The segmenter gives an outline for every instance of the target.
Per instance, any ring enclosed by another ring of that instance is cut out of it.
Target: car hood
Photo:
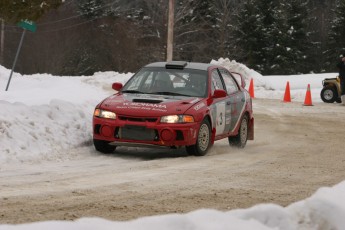
[[[106,110],[112,111],[121,114],[125,114],[129,116],[159,116],[169,114],[171,115],[176,114],[183,114],[191,107],[202,100],[202,98],[193,97],[173,96],[160,95],[144,94],[116,94],[107,98],[101,103],[100,108]]]

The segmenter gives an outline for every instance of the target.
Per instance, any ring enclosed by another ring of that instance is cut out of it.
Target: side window
[[[212,93],[213,93],[215,89],[221,89],[225,90],[221,79],[220,75],[219,75],[217,70],[213,70],[212,75],[212,83],[211,87],[212,89]]]
[[[232,94],[237,92],[238,91],[239,91],[238,85],[237,85],[236,81],[230,73],[223,69],[219,69],[220,72],[222,76],[226,86],[226,90],[228,94]]]
[[[230,74],[234,77],[240,87],[242,84],[242,76],[240,74],[231,72]]]

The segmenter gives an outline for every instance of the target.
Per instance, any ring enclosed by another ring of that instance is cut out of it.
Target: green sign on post
[[[23,32],[21,38],[13,64],[10,75],[6,88],[6,90],[7,92],[11,81],[11,80],[13,73],[18,57],[23,41],[25,34],[26,30],[28,30],[32,32],[35,32],[37,28],[35,23],[31,21],[25,20],[24,20],[18,23],[19,28],[20,27],[23,28]]]
[[[24,29],[28,30],[32,32],[35,32],[37,28],[35,23],[31,21],[25,20],[20,22],[19,21],[18,26],[19,26],[23,28]]]

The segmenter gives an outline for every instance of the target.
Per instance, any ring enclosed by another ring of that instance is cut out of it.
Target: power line
[[[56,29],[46,30],[38,30],[34,33],[38,33],[55,32],[60,31],[76,27],[82,25],[89,23],[93,21],[97,20],[97,18],[93,18],[95,19],[92,19],[82,22],[72,25]],[[12,33],[17,33],[19,34],[23,32],[18,31],[8,30],[4,30],[7,32]],[[15,27],[16,29],[20,29],[19,27]]]
[[[65,21],[76,18],[86,15],[90,13],[93,13],[98,11],[102,9],[110,6],[114,4],[113,2],[106,4],[102,6],[89,11],[90,12],[83,13],[66,18],[64,18],[59,20],[43,23],[36,24],[38,25],[36,26],[40,26],[44,25],[42,26],[49,25],[59,23]]]
[[[42,33],[52,32],[56,32],[69,29],[82,25],[89,23],[98,19],[96,18],[92,19],[90,19],[90,20],[79,23],[69,26],[68,26],[62,28],[49,30],[39,31]]]

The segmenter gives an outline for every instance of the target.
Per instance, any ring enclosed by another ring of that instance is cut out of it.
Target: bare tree
[[[4,21],[4,19],[0,19],[1,23],[0,41],[0,64],[3,64],[4,62],[4,43],[5,35],[4,24],[5,26]]]
[[[11,22],[17,22],[21,20],[26,19],[34,21],[37,20],[49,10],[59,6],[64,2],[61,0],[44,0],[46,1],[38,0],[25,1],[21,0],[0,0],[0,14],[2,18],[6,21]]]

